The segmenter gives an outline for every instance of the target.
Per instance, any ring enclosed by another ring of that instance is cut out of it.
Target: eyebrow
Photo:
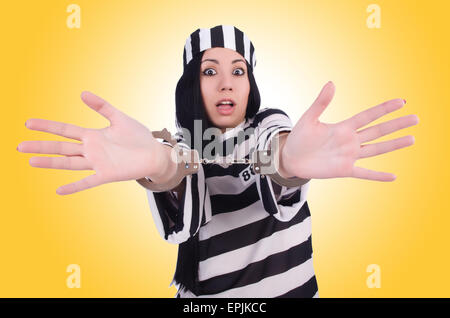
[[[215,62],[213,63],[220,64],[217,60],[213,59],[206,59],[201,62],[202,63],[208,61]],[[240,61],[245,63],[245,61],[241,59],[236,59],[231,62],[232,64],[236,63]]]

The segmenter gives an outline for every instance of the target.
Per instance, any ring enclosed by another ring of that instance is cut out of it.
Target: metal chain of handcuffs
[[[167,191],[177,187],[186,175],[197,173],[199,168],[199,164],[218,164],[224,167],[227,167],[232,164],[252,164],[252,167],[255,174],[261,174],[261,178],[265,178],[265,175],[269,176],[273,181],[282,186],[293,187],[303,185],[311,179],[303,179],[295,177],[287,179],[276,173],[264,173],[264,171],[270,171],[270,169],[266,169],[273,163],[275,151],[268,150],[258,151],[254,151],[252,159],[233,159],[230,161],[225,162],[222,160],[213,160],[204,158],[200,159],[197,150],[193,149],[187,151],[178,147],[177,142],[165,127],[162,131],[152,131],[153,138],[160,138],[170,143],[177,151],[179,161],[176,174],[171,180],[164,184],[160,184],[152,182],[146,177],[136,180],[139,184],[148,189],[154,191]]]

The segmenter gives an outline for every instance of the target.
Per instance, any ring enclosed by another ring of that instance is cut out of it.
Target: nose
[[[232,90],[232,81],[231,76],[225,75],[223,76],[222,76],[221,80],[219,86],[220,84],[220,89],[221,91],[226,90]]]

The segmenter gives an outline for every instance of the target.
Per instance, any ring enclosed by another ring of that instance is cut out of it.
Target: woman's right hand
[[[59,187],[56,192],[61,195],[70,194],[110,182],[138,179],[148,176],[157,178],[168,168],[167,148],[154,137],[149,129],[137,121],[118,110],[101,98],[89,92],[82,92],[81,98],[85,104],[109,120],[111,126],[101,129],[94,129],[84,128],[69,124],[41,119],[28,119],[25,126],[32,130],[42,131],[81,141],[82,143],[55,141],[25,141],[19,144],[17,149],[21,152],[30,153],[39,153],[65,155],[65,157],[30,157],[30,165],[34,167],[58,169],[81,170],[95,170],[96,173],[73,183]]]

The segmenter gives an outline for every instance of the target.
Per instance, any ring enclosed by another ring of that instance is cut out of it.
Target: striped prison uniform
[[[310,181],[301,186],[288,188],[272,182],[269,177],[254,173],[250,164],[232,164],[225,168],[219,164],[200,164],[198,172],[185,177],[185,193],[179,201],[175,191],[156,191],[146,190],[150,209],[160,236],[169,243],[182,244],[189,240],[194,245],[196,254],[178,252],[177,271],[183,270],[183,258],[195,257],[193,274],[196,290],[190,290],[174,277],[172,283],[178,288],[175,297],[267,298],[280,297],[319,297],[312,256],[311,217],[306,198]],[[246,119],[237,126],[221,135],[220,143],[232,142],[233,147],[224,156],[232,154],[234,158],[240,159],[245,158],[250,159],[252,150],[267,150],[270,141],[277,133],[292,130],[291,120],[285,112],[278,108],[261,108],[253,118]],[[254,132],[238,142],[238,131],[244,132],[251,127]],[[181,145],[189,149],[182,139],[177,138]],[[170,145],[167,141],[163,140],[164,144]]]

